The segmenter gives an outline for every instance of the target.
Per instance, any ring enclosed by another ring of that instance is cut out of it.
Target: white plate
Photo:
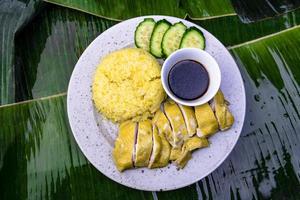
[[[206,51],[212,55],[217,61],[220,67],[222,76],[221,88],[225,96],[231,104],[230,108],[236,120],[232,128],[225,132],[221,132],[216,134],[210,138],[211,144],[209,148],[201,149],[192,153],[193,157],[183,170],[177,170],[175,166],[171,164],[164,168],[156,169],[151,169],[143,168],[128,170],[122,173],[118,172],[113,162],[111,154],[113,147],[114,141],[117,135],[117,126],[104,118],[96,112],[92,102],[91,86],[94,72],[102,57],[113,51],[129,46],[133,46],[134,42],[134,32],[136,27],[145,17],[134,18],[120,23],[107,30],[97,37],[87,48],[83,53],[76,65],[71,77],[68,90],[67,107],[69,120],[73,134],[80,148],[89,161],[101,172],[111,179],[119,183],[136,189],[152,191],[169,190],[180,188],[191,184],[207,176],[219,166],[231,152],[237,141],[241,132],[244,120],[246,103],[243,81],[238,68],[233,58],[224,46],[212,35],[202,28],[192,23],[179,18],[164,16],[145,16],[154,18],[156,20],[165,19],[173,23],[181,21],[188,26],[195,26],[203,31],[206,41]]]

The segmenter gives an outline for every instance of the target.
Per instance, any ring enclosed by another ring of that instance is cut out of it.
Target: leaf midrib
[[[60,93],[44,97],[42,97],[34,99],[27,100],[14,103],[6,104],[0,106],[0,109],[8,107],[15,106],[23,104],[27,104],[32,103],[39,101],[43,101],[48,100],[54,98],[58,98],[64,96],[68,95],[67,94],[67,92],[64,92]]]
[[[300,27],[300,25],[296,25],[296,26],[291,27],[278,32],[266,35],[262,37],[256,38],[256,39],[245,42],[235,45],[228,47],[226,48],[229,50],[237,48],[251,44],[252,44],[259,41],[272,37],[278,35],[283,34],[283,33],[291,31]]]

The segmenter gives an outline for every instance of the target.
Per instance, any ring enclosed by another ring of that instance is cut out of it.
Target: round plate
[[[238,139],[242,129],[245,113],[245,94],[243,81],[238,68],[233,58],[224,46],[211,34],[202,28],[192,23],[185,20],[173,17],[163,16],[146,16],[131,19],[120,23],[107,30],[97,37],[87,48],[83,53],[77,63],[71,77],[68,90],[67,107],[69,120],[73,134],[80,148],[89,161],[101,172],[111,179],[119,183],[136,189],[152,191],[171,190],[183,187],[191,184],[203,178],[208,175],[213,171],[222,163],[232,150]],[[102,57],[116,50],[134,45],[134,32],[136,27],[143,19],[149,17],[153,18],[157,21],[161,19],[165,19],[173,23],[181,21],[188,27],[195,26],[203,31],[206,41],[206,51],[214,57],[220,66],[222,77],[221,88],[227,100],[231,103],[230,108],[235,118],[235,122],[232,128],[225,132],[219,132],[210,138],[211,146],[208,148],[197,150],[192,154],[192,158],[183,170],[177,170],[175,164],[169,164],[166,168],[152,169],[143,168],[127,170],[121,173],[116,168],[112,159],[112,151],[115,139],[117,135],[118,126],[107,120],[96,111],[93,104],[92,99],[91,87],[95,70]]]

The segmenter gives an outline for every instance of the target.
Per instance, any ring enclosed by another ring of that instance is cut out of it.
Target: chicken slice
[[[173,148],[171,149],[170,158],[168,158],[172,161],[176,160],[177,159],[178,159],[182,152],[182,149],[180,148]]]
[[[150,120],[144,120],[146,121],[139,122],[138,127],[137,139],[136,146],[135,145],[136,150],[134,164],[137,167],[143,167],[148,166],[151,153],[152,149],[152,125]]]
[[[205,103],[205,104],[198,106],[195,107],[195,114],[198,125],[197,131],[197,135],[200,137],[207,137],[213,134],[218,131],[218,122],[216,118],[212,109],[208,103]]]
[[[208,142],[207,138],[200,138],[197,136],[195,136],[190,138],[185,141],[184,146],[186,150],[191,151],[201,148],[207,147],[209,146],[209,142]]]
[[[213,99],[214,103],[215,111],[215,115],[218,121],[220,129],[221,130],[223,131],[228,129],[232,126],[234,122],[234,118],[231,112],[230,112],[227,104],[228,104],[224,98],[224,96],[221,90],[219,90]]]
[[[197,123],[195,115],[195,112],[193,107],[186,106],[178,104],[179,107],[183,116],[187,130],[189,138],[190,137],[191,137],[196,133]]]
[[[185,123],[181,112],[178,106],[175,102],[171,101],[166,101],[168,102],[164,103],[164,111],[171,125],[173,133],[173,137],[176,138],[177,144],[176,142],[176,147],[180,147],[182,145],[183,141],[184,140],[188,138],[188,135]]]
[[[152,168],[164,167],[168,165],[169,161],[170,154],[171,148],[169,142],[168,142],[163,134],[159,134],[159,135],[161,142],[161,150],[159,154],[157,160],[156,158],[151,167]]]
[[[181,153],[177,159],[175,161],[176,166],[181,169],[183,169],[186,165],[188,161],[192,158],[192,156],[191,152],[186,149],[183,149]]]
[[[132,158],[135,140],[135,136],[137,131],[137,123],[129,122],[131,121],[128,121],[124,122],[120,125],[119,130],[118,136],[115,142],[115,145],[112,153],[113,155],[113,159],[116,166],[119,171],[124,171],[125,169],[132,168],[133,166],[133,162]]]
[[[153,126],[152,137],[153,145],[151,154],[149,163],[148,167],[151,168],[153,168],[153,164],[159,159],[162,148],[162,145],[161,138],[158,133],[157,127],[155,125]]]
[[[164,113],[160,110],[158,110],[155,115],[152,121],[154,125],[156,125],[158,129],[159,134],[163,134],[169,143],[174,147],[176,146],[179,141],[176,140],[179,138],[175,138],[173,135],[172,129],[170,124],[167,118]]]
[[[197,136],[193,136],[195,137],[188,138],[184,143],[181,149],[177,148],[173,148],[171,152],[170,159],[170,160],[175,160],[175,164],[180,168],[182,169],[187,163],[191,158],[191,152],[196,149],[203,148],[209,146],[209,143],[207,139],[205,138],[200,138]]]

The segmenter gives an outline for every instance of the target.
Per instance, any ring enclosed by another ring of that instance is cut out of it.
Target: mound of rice
[[[115,122],[121,122],[132,118],[135,121],[147,118],[153,114],[160,106],[165,97],[165,93],[161,84],[160,75],[161,67],[155,58],[150,54],[142,49],[133,48],[129,48],[116,51],[103,58],[95,73],[92,89],[94,103],[97,109],[109,119]]]

